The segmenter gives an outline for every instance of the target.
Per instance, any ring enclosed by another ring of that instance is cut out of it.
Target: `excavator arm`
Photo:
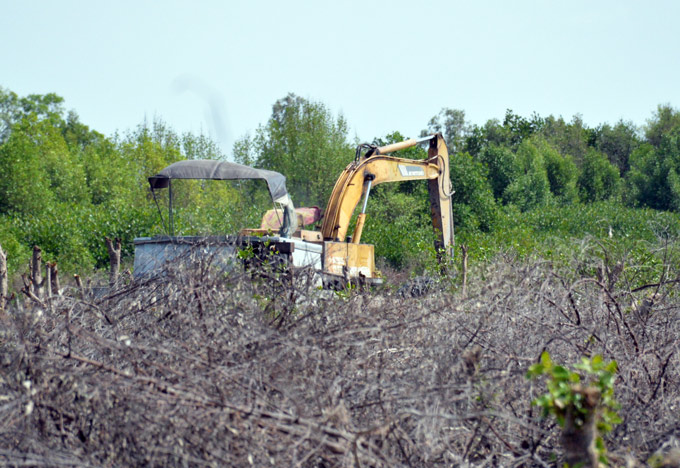
[[[428,188],[433,226],[437,236],[435,246],[438,252],[444,251],[448,255],[452,254],[454,232],[452,214],[448,150],[441,134],[436,134],[425,138],[409,140],[381,147],[373,147],[365,156],[359,157],[349,164],[337,180],[325,212],[322,228],[322,236],[325,241],[338,243],[344,241],[348,233],[351,218],[363,195],[364,203],[351,239],[351,244],[359,244],[365,219],[366,202],[370,194],[371,188],[381,183],[414,180],[428,180]],[[429,140],[428,160],[416,160],[400,158],[385,154],[414,146]]]

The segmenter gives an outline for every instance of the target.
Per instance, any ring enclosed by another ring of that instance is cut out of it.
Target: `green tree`
[[[562,117],[557,118],[550,116],[546,118],[540,132],[551,145],[558,150],[560,154],[570,156],[579,167],[589,147],[589,143],[592,139],[592,132],[584,125],[580,115],[575,115],[570,123],[566,123]]]
[[[481,129],[482,141],[483,139],[482,146],[487,145],[493,145],[510,147],[510,139],[506,127],[504,127],[498,119],[489,119]]]
[[[577,184],[578,170],[575,164],[571,158],[561,154],[547,142],[544,138],[539,136],[533,138],[534,145],[538,148],[542,155],[544,162],[551,193],[559,200],[564,203],[571,203],[578,200]]]
[[[362,237],[362,242],[373,244],[375,248],[375,256],[387,261],[392,267],[402,268],[420,256],[423,250],[429,248],[433,245],[433,232],[427,195],[421,197],[398,190],[403,184],[381,184],[375,188],[368,203],[366,223]],[[425,185],[425,181],[414,181]]]
[[[15,93],[0,87],[0,145],[9,137],[12,127],[26,117],[32,116],[38,121],[46,120],[53,125],[57,126],[63,122],[63,98],[53,93],[43,95],[33,94],[24,97],[20,97]]]
[[[618,197],[620,190],[620,180],[619,169],[610,163],[606,156],[596,150],[591,148],[586,153],[584,157],[578,181],[578,184],[581,200],[585,202],[593,202],[607,200]]]
[[[511,147],[516,148],[524,141],[541,130],[545,126],[545,121],[537,114],[535,112],[529,120],[512,112],[512,110],[507,109],[503,124],[509,139],[509,143]]]
[[[456,153],[462,151],[467,137],[471,129],[465,120],[465,111],[459,109],[443,108],[438,114],[429,120],[427,130],[421,131],[421,136],[425,136],[441,132],[445,139],[450,154]]]
[[[495,222],[497,214],[497,208],[492,189],[487,178],[487,170],[481,162],[477,161],[468,153],[461,153],[450,157],[450,173],[454,192],[452,196],[453,214],[455,223],[458,228],[473,230],[479,229],[487,232],[491,230]]]
[[[116,147],[123,161],[130,164],[132,169],[129,175],[132,179],[127,182],[137,193],[134,199],[143,199],[143,195],[147,193],[148,189],[147,178],[157,173],[170,164],[185,158],[182,153],[181,142],[181,137],[168,127],[166,123],[156,118],[150,125],[146,122],[138,126],[135,130],[128,132],[124,139],[117,142]]]
[[[205,135],[196,135],[189,133],[184,133],[181,138],[181,146],[183,155],[187,159],[210,159],[217,160],[226,159],[222,151],[217,144],[212,139]]]
[[[284,98],[280,99],[273,105],[272,114],[266,125],[258,128],[254,137],[245,136],[237,141],[234,146],[234,157],[237,162],[280,172],[286,176],[288,189],[296,205],[306,204],[323,206],[327,202],[337,177],[351,160],[353,152],[347,141],[348,125],[342,116],[334,117],[324,104],[308,100],[290,93]]]
[[[529,210],[540,206],[546,203],[550,198],[550,186],[543,156],[540,150],[532,140],[526,140],[521,143],[517,149],[516,158],[519,169],[519,175],[508,185],[503,194],[503,198],[506,203],[511,203],[515,205],[523,211]]]
[[[63,137],[70,150],[75,153],[79,152],[105,138],[101,133],[89,129],[89,127],[81,122],[76,112],[74,111],[69,111],[65,120],[59,126],[62,130]]]
[[[631,154],[631,168],[626,177],[626,201],[630,204],[636,206],[645,206],[656,209],[680,211],[680,127],[675,127],[670,132],[663,135],[657,148],[649,144],[643,144]]]
[[[507,109],[502,123],[497,119],[490,119],[482,126],[468,125],[465,130],[465,138],[464,143],[460,146],[474,157],[478,157],[481,152],[490,147],[503,147],[515,152],[522,142],[543,131],[545,124],[545,119],[534,113],[530,118],[526,118],[514,113],[511,109]]]
[[[475,156],[488,146],[494,146],[505,147],[515,151],[523,141],[529,138],[536,133],[542,130],[544,123],[544,119],[534,113],[530,119],[525,118],[514,113],[512,110],[508,109],[502,123],[497,119],[491,119],[487,121],[483,127],[470,126],[466,130],[467,137],[465,141],[464,148],[471,154]]]
[[[50,180],[40,158],[40,150],[29,135],[18,131],[13,131],[5,142],[0,147],[0,183],[0,213],[6,214],[11,213],[17,215],[32,213],[38,213],[54,201],[54,196],[50,188]]]
[[[104,267],[109,259],[103,241],[104,237],[121,237],[126,255],[132,254],[133,237],[160,233],[159,219],[148,198],[147,178],[171,163],[184,158],[222,158],[218,147],[206,137],[187,134],[179,136],[160,120],[142,124],[121,138],[110,139],[82,123],[75,112],[64,113],[62,98],[54,94],[21,96],[0,88],[0,243],[5,243],[12,254],[23,260],[34,244],[43,248],[44,259],[58,261],[62,270],[84,273],[92,267]],[[197,225],[220,228],[220,233],[233,220],[216,211],[214,207],[249,206],[238,199],[238,192],[224,184],[212,191],[192,181],[183,188],[178,186],[178,207],[186,210],[177,222],[195,221]],[[12,260],[12,268],[16,268],[18,260]]]
[[[658,148],[661,144],[664,136],[680,126],[680,112],[672,107],[668,104],[663,105],[659,105],[655,114],[647,123],[645,130],[645,136],[648,142]]]
[[[488,171],[488,179],[494,195],[497,200],[501,200],[504,192],[511,182],[519,176],[521,169],[513,152],[508,148],[504,146],[499,146],[494,144],[486,147],[479,153],[479,159],[486,167]]]
[[[595,131],[595,146],[597,150],[605,154],[611,163],[618,167],[621,175],[624,176],[630,167],[629,159],[631,154],[640,144],[640,140],[638,136],[638,130],[632,122],[626,122],[622,120],[612,127],[608,124],[604,124],[598,127]]]
[[[87,201],[89,197],[84,171],[78,160],[72,156],[59,128],[44,120],[39,120],[35,114],[30,114],[12,126],[8,139],[0,148],[0,170],[3,176],[0,182],[0,210],[5,213],[9,212],[22,213],[38,213],[52,201],[70,203]]]

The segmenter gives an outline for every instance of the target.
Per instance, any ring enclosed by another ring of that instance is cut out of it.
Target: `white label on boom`
[[[424,176],[425,174],[424,168],[417,166],[410,166],[399,164],[398,167],[400,172],[403,177],[413,177]]]

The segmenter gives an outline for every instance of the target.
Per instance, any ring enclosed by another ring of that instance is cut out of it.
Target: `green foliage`
[[[104,241],[105,237],[122,239],[122,257],[130,257],[133,253],[133,238],[155,231],[160,234],[157,213],[151,208],[134,208],[127,204],[109,205],[104,210],[90,205],[54,204],[38,215],[29,215],[12,218],[14,232],[19,234],[15,238],[27,249],[35,245],[42,247],[45,260],[56,261],[60,266],[62,271],[76,271],[81,274],[88,272],[95,268],[106,268],[109,263],[109,256]]]
[[[626,282],[633,288],[655,282],[664,274],[664,255],[669,255],[662,247],[680,236],[680,220],[675,214],[648,209],[633,209],[613,201],[588,204],[576,203],[569,205],[550,204],[522,213],[517,207],[510,205],[498,208],[494,229],[487,233],[475,231],[457,230],[456,243],[468,245],[470,262],[485,262],[493,260],[498,254],[510,254],[521,259],[542,257],[560,268],[573,269],[576,258],[587,248],[590,256],[615,257],[623,260],[630,266],[626,270]],[[595,275],[596,264],[591,271],[581,272],[587,275]]]
[[[29,248],[22,242],[20,230],[14,225],[12,217],[0,214],[0,246],[5,251],[7,258],[7,267],[9,272],[19,271],[27,266],[31,254]]]
[[[490,145],[482,149],[478,157],[481,162],[485,165],[488,171],[488,179],[496,199],[500,201],[506,189],[519,175],[521,170],[513,152],[507,147],[495,145]]]
[[[627,195],[626,199],[632,206],[647,206],[655,209],[680,211],[680,127],[676,127],[670,133],[662,135],[658,148],[646,143],[642,145],[630,155],[631,168],[626,178]]]
[[[181,144],[183,156],[187,159],[211,159],[215,160],[224,159],[224,156],[221,150],[215,142],[206,135],[195,135],[190,133],[186,133],[181,136]]]
[[[134,172],[134,165],[127,159],[114,142],[105,138],[100,138],[83,148],[80,152],[80,156],[91,196],[91,203],[95,205],[124,202],[133,203],[142,189],[138,185],[141,178]]]
[[[591,202],[602,201],[612,199],[616,199],[620,193],[620,177],[618,168],[610,163],[605,155],[593,149],[589,149],[584,156],[580,174],[578,180],[578,184],[580,195],[582,201]]]
[[[549,191],[561,202],[570,203],[577,200],[576,180],[578,171],[572,159],[562,155],[543,138],[537,135],[524,139],[517,149],[516,154],[507,146],[490,145],[481,150],[478,157],[488,169],[488,176],[495,198],[506,203],[514,203],[524,210],[549,202]]]
[[[541,355],[540,362],[531,366],[527,374],[527,378],[535,378],[542,375],[549,377],[546,383],[548,392],[534,400],[534,404],[542,408],[544,416],[554,415],[561,427],[565,422],[564,418],[566,408],[572,407],[583,417],[575,419],[577,426],[583,424],[589,412],[596,410],[584,406],[583,395],[575,390],[576,383],[586,387],[593,387],[599,391],[599,405],[602,411],[597,424],[598,430],[603,434],[611,431],[614,425],[622,422],[617,413],[619,405],[614,398],[614,382],[617,369],[616,361],[605,363],[601,355],[596,355],[591,358],[581,357],[581,362],[574,365],[569,368],[553,363],[549,353],[545,350]]]
[[[324,206],[330,196],[335,180],[352,158],[353,153],[346,139],[348,128],[347,123],[342,116],[334,117],[324,104],[307,100],[292,93],[276,102],[273,106],[272,115],[266,125],[259,127],[254,137],[245,136],[234,144],[234,155],[236,162],[276,171],[285,175],[287,179],[287,188],[297,206],[308,205]]]
[[[258,180],[232,181],[214,180],[178,180],[173,183],[174,215],[175,235],[198,235],[234,233],[245,227],[256,228],[260,226],[262,215],[273,206],[265,181]],[[168,203],[164,196],[163,203]],[[162,195],[167,196],[167,191]]]
[[[632,122],[626,122],[621,120],[613,127],[608,124],[604,124],[598,127],[595,131],[595,146],[597,150],[605,154],[610,162],[618,168],[621,175],[625,175],[630,168],[630,164],[629,160],[632,153],[641,143],[638,134],[638,130]]]
[[[54,204],[49,206],[38,215],[28,214],[21,217],[14,218],[15,227],[21,234],[20,240],[24,246],[39,246],[43,251],[44,260],[58,263],[63,271],[73,271],[77,268],[81,273],[90,271],[94,266],[95,262],[93,254],[89,251],[86,238],[81,226],[76,206],[68,204]]]
[[[454,192],[452,200],[455,225],[462,229],[488,231],[492,229],[496,216],[496,204],[487,177],[487,173],[484,167],[480,162],[476,161],[467,152],[450,157],[450,173]]]
[[[131,258],[134,252],[134,246],[133,241],[135,237],[164,234],[158,214],[153,206],[149,205],[139,207],[124,203],[112,204],[106,205],[106,209],[90,206],[82,206],[77,209],[74,214],[81,229],[81,236],[87,248],[91,255],[96,268],[104,268],[109,265],[109,256],[104,241],[105,237],[121,239],[122,253],[122,258]]]
[[[568,157],[562,155],[555,149],[547,143],[544,139],[541,138],[536,140],[536,144],[543,156],[544,161],[551,192],[555,198],[563,203],[572,203],[578,200],[578,196],[576,184],[578,174],[578,170],[574,162]]]
[[[483,127],[469,126],[465,129],[468,136],[464,145],[465,150],[476,156],[485,148],[489,146],[500,146],[508,148],[514,152],[524,140],[528,139],[542,130],[545,124],[545,120],[536,114],[533,114],[531,118],[527,119],[514,113],[508,108],[502,125],[498,119],[491,119],[487,121]]]
[[[649,120],[645,129],[645,137],[650,144],[656,147],[660,146],[665,135],[680,127],[680,112],[666,103],[665,105],[659,105],[652,119]]]
[[[651,225],[666,226],[671,235],[676,235],[678,221],[649,208],[680,211],[680,113],[669,106],[660,106],[645,129],[646,143],[641,145],[636,128],[625,122],[588,129],[578,115],[569,122],[551,116],[526,118],[507,111],[502,122],[493,118],[482,127],[466,124],[464,111],[445,108],[428,123],[428,132],[444,131],[451,150],[451,171],[457,242],[469,244],[471,261],[488,260],[500,252],[511,252],[522,257],[539,255],[566,264],[578,242],[586,236],[626,252],[632,260],[648,266],[647,280],[657,273],[657,230]],[[133,237],[164,233],[164,227],[149,196],[147,177],[179,159],[224,158],[218,147],[207,136],[179,135],[159,119],[140,125],[121,136],[106,137],[82,123],[74,111],[65,112],[62,98],[54,94],[20,96],[0,88],[0,243],[7,252],[11,271],[22,269],[34,243],[40,245],[46,259],[59,261],[62,271],[105,267],[109,261],[103,237],[121,237],[125,255],[131,255]],[[284,173],[295,203],[324,206],[338,176],[355,154],[347,141],[347,123],[342,116],[333,116],[325,105],[290,94],[274,104],[270,119],[251,137],[246,135],[234,144],[235,160]],[[421,181],[375,186],[369,201],[364,241],[376,244],[376,255],[395,267],[426,268],[432,254],[433,237],[426,184]],[[262,212],[271,206],[266,191],[251,184],[217,184],[188,181],[174,185],[175,225],[178,233],[191,234],[234,232],[243,227],[259,227]],[[618,203],[619,171],[626,173],[624,199],[628,205],[645,209],[629,209]],[[405,158],[424,159],[427,153],[419,146],[400,153]],[[406,139],[396,131],[375,143],[386,144]],[[161,208],[167,206],[167,191],[158,193]],[[584,203],[575,200],[578,189]]]
[[[503,194],[503,198],[505,202],[514,204],[520,208],[520,210],[525,211],[538,207],[547,203],[550,198],[550,185],[543,155],[538,147],[533,140],[526,140],[520,144],[516,154],[516,158],[519,169],[519,175],[508,185]]]
[[[553,363],[549,353],[545,351],[541,354],[540,362],[531,366],[527,373],[527,378],[534,378],[545,375],[547,379],[546,383],[548,391],[536,399],[531,403],[542,408],[544,417],[553,415],[560,426],[565,427],[565,417],[570,414],[576,427],[581,427],[585,422],[594,418],[598,434],[596,438],[596,448],[601,462],[606,463],[604,444],[600,435],[610,432],[615,424],[620,424],[622,420],[618,413],[620,406],[614,398],[614,382],[617,369],[616,361],[605,363],[601,355],[596,355],[591,358],[581,357],[581,362],[574,365],[570,368]],[[591,402],[587,402],[585,393],[590,389],[595,390],[598,399],[594,406]]]
[[[146,122],[127,134],[125,138],[117,144],[117,149],[121,154],[122,159],[129,164],[132,171],[126,172],[126,176],[130,177],[129,181],[133,186],[146,193],[148,186],[146,178],[158,172],[168,165],[179,160],[184,159],[181,146],[181,137],[174,132],[163,122],[159,120],[154,120],[150,127]]]
[[[434,236],[429,211],[429,200],[426,193],[419,198],[399,191],[399,186],[404,184],[384,184],[376,187],[369,200],[366,222],[362,236],[362,242],[369,243],[375,245],[375,256],[385,260],[391,267],[400,268],[410,265],[422,266],[420,260],[423,250],[434,244]],[[421,185],[425,185],[425,181],[416,181]]]
[[[39,151],[29,135],[18,131],[10,134],[8,139],[0,148],[0,195],[0,214],[14,213],[18,215],[33,213],[38,213],[43,210],[45,206],[53,203],[54,195],[50,189],[50,182],[47,172],[40,159]]]
[[[658,106],[657,111],[646,127],[645,134],[648,143],[640,145],[630,154],[630,169],[625,178],[625,201],[631,206],[647,206],[655,209],[680,211],[680,113],[668,105]]]
[[[541,130],[545,124],[544,119],[534,113],[531,118],[527,119],[514,113],[508,108],[504,119],[503,126],[508,136],[509,143],[511,147],[516,147],[536,133],[541,131]]]
[[[421,136],[425,136],[441,132],[446,142],[450,154],[457,153],[464,150],[465,141],[472,128],[465,122],[465,111],[458,109],[443,108],[438,114],[430,119],[427,130],[421,131]]]
[[[574,162],[579,167],[589,147],[593,142],[592,131],[584,126],[581,116],[577,115],[572,118],[572,122],[568,123],[561,117],[557,118],[550,116],[546,118],[540,132],[552,147],[556,148],[560,154],[570,157]]]
[[[63,98],[53,93],[43,95],[33,94],[24,97],[20,97],[15,93],[0,87],[0,144],[4,143],[12,132],[12,127],[25,118],[30,116],[34,118],[38,121],[45,121],[53,126],[59,126],[63,121]]]

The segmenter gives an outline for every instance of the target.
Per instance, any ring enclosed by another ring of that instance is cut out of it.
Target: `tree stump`
[[[38,299],[42,299],[44,295],[44,286],[45,286],[42,274],[42,255],[40,247],[34,245],[30,269],[31,288],[33,293]]]
[[[113,240],[107,237],[105,239],[110,259],[110,271],[109,282],[110,286],[114,286],[118,278],[120,267],[121,250],[122,250],[120,237],[115,239],[115,245]]]
[[[468,246],[464,244],[461,245],[462,259],[462,293],[463,297],[466,297],[468,269]]]
[[[0,311],[4,310],[8,295],[8,279],[7,262],[7,256],[0,245]]]
[[[600,398],[600,393],[597,388],[589,387],[584,388],[577,384],[573,386],[574,392],[583,396],[582,405],[587,410],[585,414],[570,405],[565,409],[564,418],[564,425],[561,440],[564,451],[564,463],[571,467],[599,468],[598,452],[595,444],[598,433],[596,426],[598,405]]]
[[[58,277],[58,268],[56,263],[47,263],[47,268],[50,272],[50,283],[51,289],[53,294],[57,295],[61,295],[59,278]]]

